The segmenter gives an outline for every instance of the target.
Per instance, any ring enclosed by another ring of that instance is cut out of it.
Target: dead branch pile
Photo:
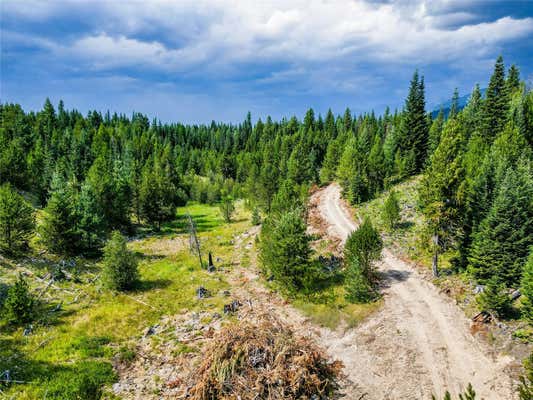
[[[197,400],[228,399],[328,399],[338,387],[336,380],[340,374],[343,364],[339,361],[329,362],[325,354],[311,339],[295,337],[290,329],[284,327],[276,320],[264,318],[259,323],[241,322],[223,328],[206,348],[202,362],[192,376],[195,382],[189,393],[190,398]]]

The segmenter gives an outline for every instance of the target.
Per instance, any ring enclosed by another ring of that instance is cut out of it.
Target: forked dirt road
[[[430,399],[432,393],[441,397],[447,389],[455,396],[464,390],[468,383],[472,384],[479,398],[489,400],[509,400],[515,398],[513,383],[506,370],[512,362],[511,358],[491,354],[489,347],[475,339],[469,331],[470,323],[461,310],[447,298],[440,294],[436,287],[422,278],[413,267],[398,259],[388,250],[384,248],[382,261],[379,267],[385,278],[385,307],[356,328],[343,332],[335,332],[323,329],[321,341],[331,355],[345,363],[345,372],[356,387],[355,392],[347,397],[370,399]],[[328,233],[344,242],[356,225],[344,206],[340,196],[340,187],[334,184],[323,189],[313,196],[319,196],[319,212],[328,225]]]

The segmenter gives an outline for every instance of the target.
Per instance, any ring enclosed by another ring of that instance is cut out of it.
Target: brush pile
[[[329,399],[338,387],[337,381],[343,365],[340,361],[329,362],[326,355],[311,339],[295,337],[290,329],[283,327],[278,321],[265,317],[259,323],[241,322],[223,328],[213,339],[203,353],[203,360],[191,377],[195,383],[189,391],[187,397],[196,400],[231,399],[317,399]]]

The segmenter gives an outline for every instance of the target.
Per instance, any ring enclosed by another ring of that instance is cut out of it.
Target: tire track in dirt
[[[346,373],[362,394],[367,393],[364,399],[415,399],[430,398],[432,393],[442,396],[447,389],[454,395],[463,391],[470,381],[479,396],[484,399],[507,400],[514,398],[513,383],[506,369],[515,361],[510,357],[492,355],[488,346],[477,341],[469,332],[469,322],[461,310],[448,299],[443,297],[433,285],[422,278],[414,268],[394,256],[388,249],[384,249],[382,262],[378,265],[384,277],[384,289],[385,303],[384,308],[359,326],[346,332],[334,332],[322,329],[322,340],[331,355],[343,361]],[[328,234],[335,236],[343,243],[356,226],[341,199],[339,186],[334,184],[315,193],[322,218],[326,221]]]

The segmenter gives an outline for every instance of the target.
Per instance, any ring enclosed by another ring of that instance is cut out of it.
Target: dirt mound
[[[256,323],[242,321],[225,327],[215,335],[204,351],[204,358],[197,370],[193,371],[191,378],[195,383],[189,392],[189,398],[200,400],[215,399],[315,399],[328,398],[337,388],[337,380],[343,365],[339,361],[329,362],[326,354],[310,339],[295,336],[292,331],[274,319],[265,317]]]

